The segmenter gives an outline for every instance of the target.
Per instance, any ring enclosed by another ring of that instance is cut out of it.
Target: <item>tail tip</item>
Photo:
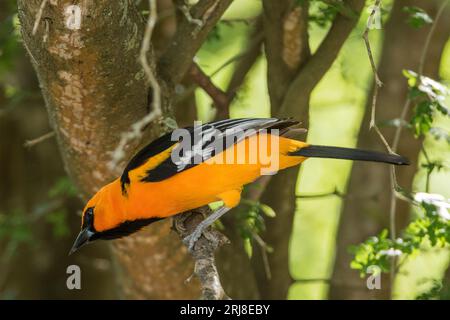
[[[398,156],[397,166],[398,165],[410,165],[410,160],[407,158],[402,156]]]

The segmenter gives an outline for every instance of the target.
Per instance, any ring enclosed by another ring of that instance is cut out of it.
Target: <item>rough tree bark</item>
[[[358,272],[349,268],[351,257],[347,250],[350,245],[359,243],[389,225],[389,219],[390,187],[389,171],[383,166],[368,166],[361,163],[355,163],[352,172],[344,207],[341,218],[337,241],[338,245],[334,271],[331,283],[330,298],[335,299],[385,299],[390,297],[390,285],[388,277],[382,277],[382,290],[367,290],[365,280],[359,278]],[[378,74],[385,85],[379,90],[377,113],[378,122],[399,118],[407,95],[407,83],[402,73],[403,69],[417,70],[425,40],[430,27],[424,27],[418,30],[411,28],[406,22],[407,15],[401,10],[405,6],[416,6],[424,9],[433,17],[436,13],[441,1],[427,1],[409,0],[407,1],[395,1],[390,19],[386,26],[384,45]],[[430,44],[428,55],[425,65],[424,74],[437,79],[440,57],[444,46],[449,37],[450,25],[448,19],[441,19]],[[370,118],[370,97],[367,110],[363,120],[358,142],[359,148],[384,150],[376,133],[368,130],[368,126]],[[415,164],[422,143],[414,139],[410,133],[405,131],[401,137],[398,153],[406,156]],[[397,169],[397,178],[400,185],[405,188],[410,188],[417,169],[414,165]],[[397,227],[402,229],[408,221],[410,208],[405,202],[399,201],[397,211]],[[383,132],[388,140],[392,142],[394,129],[390,128],[383,128]]]
[[[129,131],[131,125],[146,115],[149,107],[148,96],[149,89],[142,68],[137,59],[141,45],[145,24],[134,3],[126,0],[113,2],[88,0],[74,4],[70,1],[49,1],[44,8],[36,35],[31,34],[42,0],[18,0],[19,14],[24,45],[28,50],[40,82],[52,126],[57,138],[67,171],[85,198],[119,174],[107,168],[111,153],[117,146],[121,133]],[[199,296],[198,282],[183,283],[193,271],[192,261],[175,233],[170,232],[170,220],[158,223],[135,235],[114,242],[113,251],[121,271],[121,285],[124,298],[194,298]],[[184,19],[180,24],[171,46],[164,53],[158,70],[163,94],[163,117],[170,119],[173,85],[179,81],[192,62],[192,58],[205,39],[209,31],[230,4],[230,0],[217,1],[201,0],[192,10],[191,15],[204,21],[200,28]],[[143,141],[148,141],[158,136],[164,128],[164,123],[152,123],[145,132]],[[138,147],[138,141],[134,141],[125,149],[128,159]],[[151,53],[148,58],[153,67],[158,63]]]

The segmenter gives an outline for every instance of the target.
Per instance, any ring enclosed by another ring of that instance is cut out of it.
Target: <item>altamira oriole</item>
[[[347,148],[311,145],[296,139],[295,134],[298,129],[298,122],[293,120],[244,118],[224,120],[184,129],[185,136],[178,140],[170,133],[166,134],[150,143],[136,154],[128,164],[120,177],[100,189],[88,202],[83,212],[81,230],[72,248],[71,253],[87,243],[99,239],[114,239],[128,235],[153,222],[221,200],[223,205],[203,221],[186,240],[191,250],[203,230],[229,210],[239,204],[243,186],[256,180],[268,167],[269,162],[275,162],[277,167],[267,169],[273,172],[300,164],[306,159],[313,157],[358,160],[380,162],[398,165],[408,164],[408,159],[398,155]],[[181,148],[185,139],[190,141],[188,150]],[[217,148],[218,142],[222,143],[222,147]],[[178,154],[178,158],[172,155]]]

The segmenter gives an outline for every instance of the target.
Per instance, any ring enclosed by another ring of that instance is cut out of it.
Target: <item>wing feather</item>
[[[284,128],[285,129],[299,123],[294,120],[283,120],[272,118],[244,118],[242,119],[229,119],[205,124],[196,128],[190,128],[191,138],[191,147],[188,151],[181,150],[182,144],[178,145],[172,149],[174,152],[181,153],[179,160],[174,162],[172,158],[169,157],[151,169],[147,170],[146,175],[142,177],[141,182],[157,182],[167,179],[176,174],[193,167],[213,157],[216,153],[226,149],[263,129],[279,129],[282,133]],[[217,143],[224,148],[218,147]]]
[[[279,129],[281,134],[293,126],[298,125],[297,121],[289,119],[282,120],[274,118],[240,118],[238,119],[227,119],[205,124],[197,127],[189,127],[185,128],[189,134],[191,139],[191,146],[190,150],[176,150],[182,145],[177,141],[172,141],[172,132],[164,135],[150,143],[138,152],[130,161],[126,167],[120,179],[121,180],[122,192],[126,195],[128,185],[133,181],[150,182],[156,182],[169,178],[174,175],[188,169],[213,157],[218,150],[216,142],[221,142],[224,149],[228,148],[251,135],[263,129]],[[179,161],[173,161],[171,155],[175,151],[180,153]],[[234,140],[229,139],[233,134]]]

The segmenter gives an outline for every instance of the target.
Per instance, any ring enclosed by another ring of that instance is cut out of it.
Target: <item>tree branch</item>
[[[202,294],[201,299],[210,300],[218,300],[229,299],[222,286],[218,272],[216,267],[214,254],[218,248],[229,241],[223,234],[212,228],[208,228],[198,240],[191,252],[191,254],[195,261],[194,273],[200,281],[202,289]],[[204,216],[211,213],[209,207],[202,208],[193,210],[187,213],[181,214],[175,217],[173,227],[180,237],[182,239],[191,234],[197,226],[204,218]]]
[[[260,55],[261,53],[261,48],[264,37],[261,31],[262,25],[262,20],[260,16],[256,21],[255,27],[249,35],[249,44],[246,50],[240,54],[226,62],[224,66],[228,65],[234,61],[238,60],[237,64],[232,75],[231,79],[225,92],[218,88],[212,81],[212,76],[216,74],[223,68],[221,67],[210,76],[204,73],[196,63],[193,63],[189,71],[189,75],[195,83],[203,89],[212,99],[216,108],[217,106],[216,120],[228,118],[229,116],[229,108],[248,73]]]
[[[338,14],[325,38],[313,56],[309,58],[305,64],[290,85],[285,96],[279,113],[282,115],[290,114],[293,109],[302,107],[301,100],[305,92],[311,92],[329,69],[335,60],[341,48],[351,32],[357,24],[359,15],[362,11],[364,4],[364,0],[353,0],[348,2],[348,6],[356,13],[355,17],[350,18],[341,14]]]
[[[254,29],[252,31],[249,35],[248,38],[249,45],[244,52],[240,57],[236,66],[226,91],[229,98],[234,99],[236,93],[244,81],[246,76],[258,58],[261,54],[261,49],[264,39],[264,34],[262,31],[263,25],[263,21],[262,17],[258,17],[255,23]]]
[[[227,112],[230,103],[228,95],[216,86],[212,81],[208,75],[203,72],[199,66],[195,63],[193,63],[190,68],[189,73],[190,78],[209,95],[212,99],[215,105],[219,110],[223,110],[223,112]]]
[[[263,2],[264,16],[265,50],[268,66],[268,88],[272,111],[272,115],[277,115],[287,90],[291,82],[310,56],[310,52],[307,29],[308,23],[308,1],[304,1],[299,6],[295,1],[289,0],[280,1],[264,0]]]
[[[232,0],[200,0],[190,11],[192,19],[199,19],[204,23],[201,27],[197,24],[192,22],[185,18],[180,23],[170,45],[162,56],[158,65],[161,76],[167,81],[174,83],[178,83],[184,76],[192,64],[193,58],[203,43],[206,39],[208,34],[218,21],[222,15],[232,2]]]

